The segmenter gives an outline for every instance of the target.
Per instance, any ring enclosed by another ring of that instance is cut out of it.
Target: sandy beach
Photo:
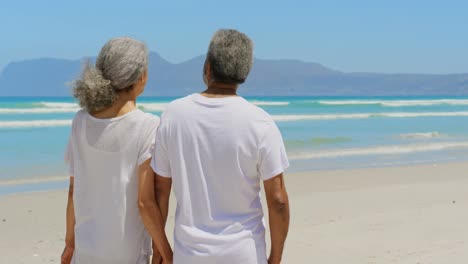
[[[415,263],[468,264],[468,178],[468,163],[447,163],[401,167],[331,171],[319,171],[303,173],[287,174],[287,185],[290,196],[292,218],[290,231],[283,263],[357,264],[384,263]],[[64,243],[66,190],[28,193],[0,196],[0,264],[24,263],[59,263],[61,251]],[[173,227],[174,201],[172,205],[168,229],[170,234]]]

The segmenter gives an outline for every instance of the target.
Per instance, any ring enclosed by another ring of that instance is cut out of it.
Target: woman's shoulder
[[[85,115],[89,113],[84,109],[80,109],[78,112],[77,111],[74,117],[74,119],[76,119],[80,118]]]
[[[76,127],[80,122],[80,120],[82,120],[84,116],[88,114],[88,112],[84,109],[82,109],[78,111],[75,115],[72,121],[72,127]]]
[[[140,110],[135,110],[138,111],[137,116],[136,114],[137,118],[133,121],[144,130],[151,130],[155,129],[159,126],[160,122],[160,117],[151,113],[144,112]]]
[[[137,111],[140,111],[140,118],[141,118],[143,122],[153,124],[159,124],[160,120],[160,117],[154,114],[146,112],[144,112],[140,110]]]

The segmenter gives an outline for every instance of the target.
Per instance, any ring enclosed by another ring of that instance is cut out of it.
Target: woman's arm
[[[156,174],[156,179],[155,190],[157,199],[161,212],[164,224],[165,225],[167,221],[168,214],[169,208],[169,202],[170,194],[172,186],[172,179],[170,178],[163,177],[161,176]]]
[[[172,179],[163,177],[156,174],[155,185],[155,189],[156,197],[162,216],[164,225],[166,224],[168,215],[169,207],[169,202],[170,194],[172,186]],[[155,244],[153,241],[153,264],[158,264],[162,262],[161,257],[155,246]]]
[[[75,231],[74,233],[75,224],[74,201],[73,203],[74,181],[74,177],[71,175],[70,180],[66,213],[66,229],[65,244],[65,248],[62,254],[61,259],[61,264],[67,264],[71,263],[71,260],[74,252],[75,244]]]
[[[155,176],[150,164],[150,159],[149,159],[139,167],[139,184],[138,205],[143,222],[145,226],[152,238],[158,251],[162,256],[164,263],[172,263],[173,253],[164,230],[164,221],[156,199],[155,190],[154,192]]]

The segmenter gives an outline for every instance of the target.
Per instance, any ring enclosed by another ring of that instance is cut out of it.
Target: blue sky
[[[5,0],[0,6],[0,69],[12,61],[43,57],[77,59],[85,56],[96,55],[105,41],[114,36],[128,35],[145,41],[149,47],[171,62],[180,62],[204,53],[214,31],[219,28],[236,28],[248,34],[256,43],[256,57],[275,59],[298,59],[311,62],[318,62],[328,67],[348,72],[427,73],[445,73],[468,72],[468,1],[395,0],[391,1],[361,0],[338,1],[288,0],[279,1],[249,0],[223,1],[219,0],[167,1],[141,1],[91,0],[69,1],[57,0],[39,1]]]

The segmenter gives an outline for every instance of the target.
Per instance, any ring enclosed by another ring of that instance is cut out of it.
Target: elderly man
[[[174,236],[174,264],[217,263],[229,264],[280,263],[289,225],[289,203],[283,179],[283,173],[289,165],[280,131],[267,113],[237,95],[237,89],[247,78],[253,63],[253,43],[246,35],[235,30],[219,30],[214,36],[210,44],[204,67],[204,79],[207,89],[199,94],[194,94],[170,103],[162,117],[156,138],[156,147],[152,162],[152,166],[157,175],[156,190],[163,218],[167,219],[169,197],[172,183],[177,202]],[[271,234],[271,252],[268,259],[266,255],[265,231],[260,194],[260,184],[263,180],[269,212],[269,219]]]

